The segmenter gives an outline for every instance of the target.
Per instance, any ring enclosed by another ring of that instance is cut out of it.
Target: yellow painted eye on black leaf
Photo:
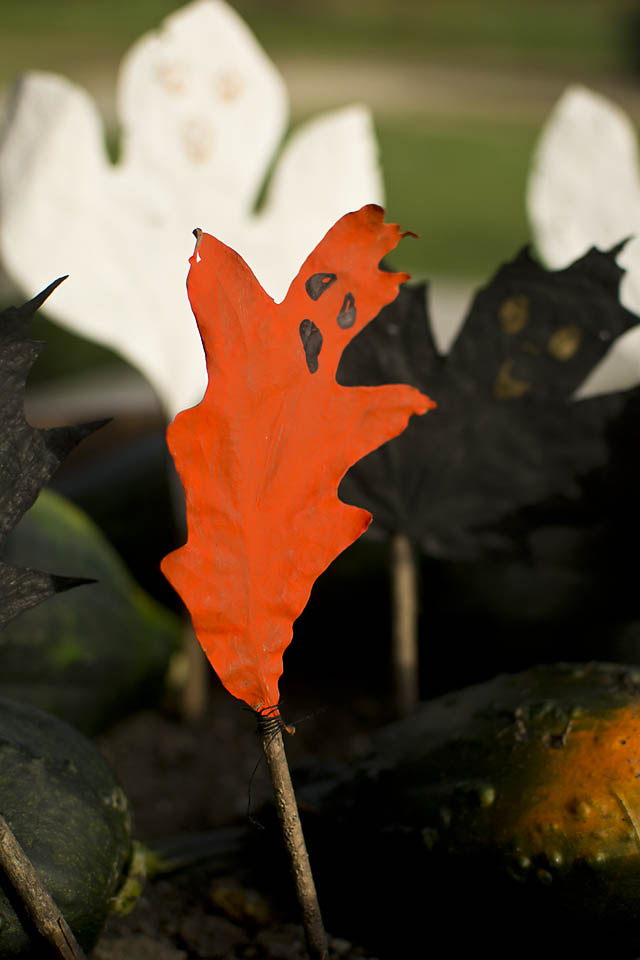
[[[554,358],[561,361],[565,361],[573,357],[580,347],[582,339],[582,333],[579,327],[575,325],[561,326],[551,335],[547,344],[547,348],[550,355]]]
[[[508,334],[515,334],[521,331],[527,323],[529,318],[529,302],[527,297],[522,294],[518,294],[508,297],[502,304],[499,311],[499,318],[503,331]]]

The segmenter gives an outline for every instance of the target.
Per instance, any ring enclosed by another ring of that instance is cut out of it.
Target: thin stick
[[[63,960],[86,960],[85,955],[60,911],[43,885],[35,869],[2,816],[0,814],[0,869],[5,875],[18,896],[35,930],[49,945],[55,955]]]
[[[178,670],[174,676],[177,680],[178,709],[183,719],[188,723],[195,723],[203,718],[210,700],[210,667],[202,649],[198,642],[190,618],[183,626],[181,653]],[[187,526],[185,501],[182,483],[171,457],[168,457],[167,463],[169,487],[173,509],[173,519],[178,542],[184,543],[187,539]],[[193,232],[197,239],[196,250],[203,232],[198,227],[199,233]]]
[[[276,725],[259,725],[260,735],[275,794],[276,807],[289,857],[305,932],[308,952],[311,960],[328,960],[328,946],[301,824],[285,751],[281,728]]]
[[[417,574],[414,554],[409,538],[403,534],[394,534],[391,544],[392,641],[391,646],[394,703],[397,715],[401,717],[406,716],[414,710],[419,700],[418,641],[418,633]]]
[[[183,650],[187,667],[183,684],[180,694],[180,708],[182,716],[188,723],[194,723],[203,718],[209,702],[209,693],[210,667],[201,646],[198,642],[190,621],[183,628],[182,640]]]

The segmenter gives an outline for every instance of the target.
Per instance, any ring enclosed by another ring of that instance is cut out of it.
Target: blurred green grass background
[[[447,60],[468,55],[478,62],[522,63],[523,58],[536,66],[567,64],[615,67],[619,59],[619,41],[624,38],[626,18],[635,5],[627,0],[365,0],[326,0],[321,4],[307,0],[237,0],[232,4],[247,21],[257,36],[273,55],[290,52],[335,56],[424,57]],[[58,65],[69,56],[78,63],[98,55],[107,59],[122,52],[139,34],[182,5],[174,0],[3,0],[0,6],[5,47],[1,69],[4,76],[19,65],[26,48]],[[90,42],[91,50],[78,46]]]
[[[306,0],[237,0],[235,5],[286,79],[291,97],[292,125],[317,112],[356,100],[369,104],[373,111],[386,186],[388,216],[420,234],[420,239],[402,244],[398,265],[421,277],[450,279],[452,283],[482,281],[529,240],[524,197],[527,172],[538,132],[554,102],[570,82],[581,82],[596,88],[621,103],[634,119],[640,118],[640,97],[638,4],[623,0],[440,0],[326,0],[322,5]],[[104,112],[111,144],[118,138],[113,100],[118,60],[134,40],[182,4],[162,0],[0,0],[0,89],[6,89],[15,75],[27,69],[55,70],[90,88]]]

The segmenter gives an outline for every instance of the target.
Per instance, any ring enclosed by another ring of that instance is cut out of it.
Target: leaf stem
[[[274,789],[277,812],[289,858],[306,937],[308,952],[311,960],[328,960],[328,946],[305,842],[285,751],[281,725],[259,724],[258,727],[266,760]]]
[[[4,818],[0,814],[0,871],[4,874],[19,898],[22,906],[37,934],[45,940],[54,954],[62,960],[87,960],[65,919],[44,886],[38,874],[17,840]]]
[[[410,540],[405,534],[396,533],[392,538],[391,545],[392,640],[391,645],[394,702],[396,714],[402,718],[414,710],[419,700],[418,646],[417,625],[418,621],[417,588],[417,574],[415,556]]]

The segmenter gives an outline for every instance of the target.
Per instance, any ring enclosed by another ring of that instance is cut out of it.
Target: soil
[[[98,741],[101,749],[118,774],[133,806],[135,838],[152,846],[165,838],[218,828],[231,823],[257,830],[251,823],[270,796],[271,789],[251,713],[221,689],[213,677],[204,714],[192,721],[185,720],[174,707],[142,712],[126,719]],[[270,882],[268,872],[256,889],[240,856],[237,863],[206,862],[148,881],[133,910],[127,916],[112,915],[92,956],[96,960],[214,960],[234,960],[303,960],[307,955],[304,938],[290,890],[282,890],[282,880]],[[364,696],[328,706],[309,689],[288,697],[286,715],[288,723],[302,713],[309,715],[296,725],[296,735],[285,738],[291,767],[311,755],[349,762],[366,750],[371,731],[388,718],[388,709],[377,700]],[[337,930],[329,932],[331,960],[352,960],[376,957],[375,949],[353,944]]]

